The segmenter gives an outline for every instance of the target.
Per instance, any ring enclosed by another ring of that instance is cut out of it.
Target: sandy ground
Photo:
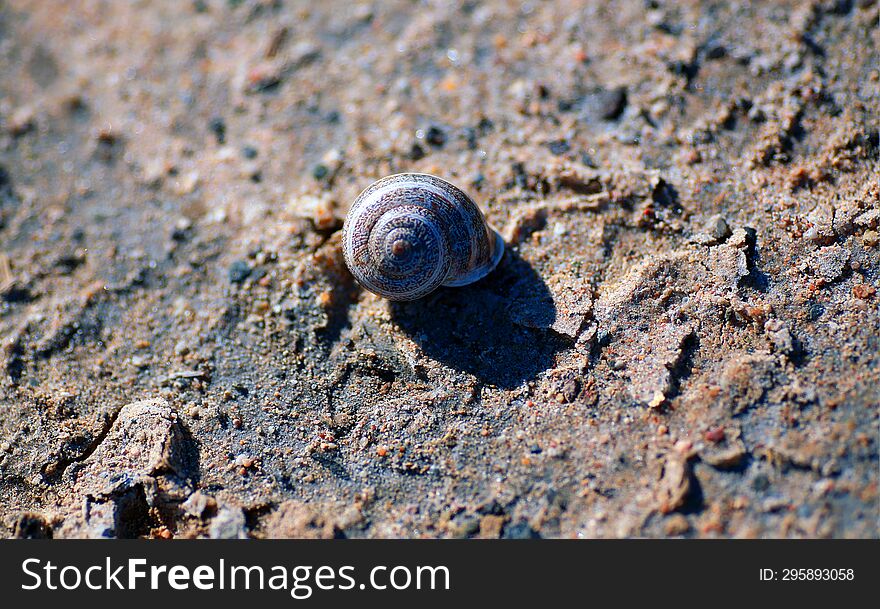
[[[291,2],[242,0],[7,2],[0,4],[0,527],[5,536],[300,537],[877,537],[880,403],[880,152],[880,7],[874,0],[763,2]],[[469,191],[509,243],[500,268],[472,287],[442,289],[421,301],[395,306],[356,287],[341,261],[339,228],[352,199],[373,180],[401,170],[436,173]]]

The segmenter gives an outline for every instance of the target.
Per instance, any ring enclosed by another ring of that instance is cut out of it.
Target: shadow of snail
[[[494,271],[477,283],[457,288],[442,287],[424,299],[390,303],[392,318],[399,328],[410,336],[427,356],[451,368],[473,374],[480,382],[506,388],[516,387],[552,366],[555,353],[570,346],[570,342],[546,327],[554,321],[556,312],[552,297],[544,282],[531,266],[508,247],[501,261]]]

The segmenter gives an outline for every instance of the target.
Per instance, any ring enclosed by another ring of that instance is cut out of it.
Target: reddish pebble
[[[852,288],[852,292],[855,297],[862,300],[866,300],[871,298],[876,292],[876,289],[869,285],[865,284],[857,284]]]
[[[717,443],[723,440],[725,436],[724,428],[719,426],[708,431],[704,434],[705,440],[713,443]]]

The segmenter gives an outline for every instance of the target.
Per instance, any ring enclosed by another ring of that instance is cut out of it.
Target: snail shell
[[[367,289],[390,300],[413,300],[424,296],[441,286],[462,286],[479,280],[495,268],[500,260],[504,249],[504,241],[486,222],[477,205],[464,192],[448,182],[430,174],[406,173],[389,176],[376,181],[362,192],[352,205],[343,228],[343,253],[347,265],[358,282]]]

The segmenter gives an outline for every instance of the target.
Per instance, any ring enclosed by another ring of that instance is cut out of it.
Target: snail
[[[404,173],[384,177],[366,188],[354,201],[343,226],[343,254],[348,267],[358,282],[367,289],[390,300],[414,300],[427,295],[440,286],[463,286],[481,279],[496,267],[504,252],[504,242],[500,235],[487,224],[480,210],[471,198],[454,185],[433,175],[417,173]]]

